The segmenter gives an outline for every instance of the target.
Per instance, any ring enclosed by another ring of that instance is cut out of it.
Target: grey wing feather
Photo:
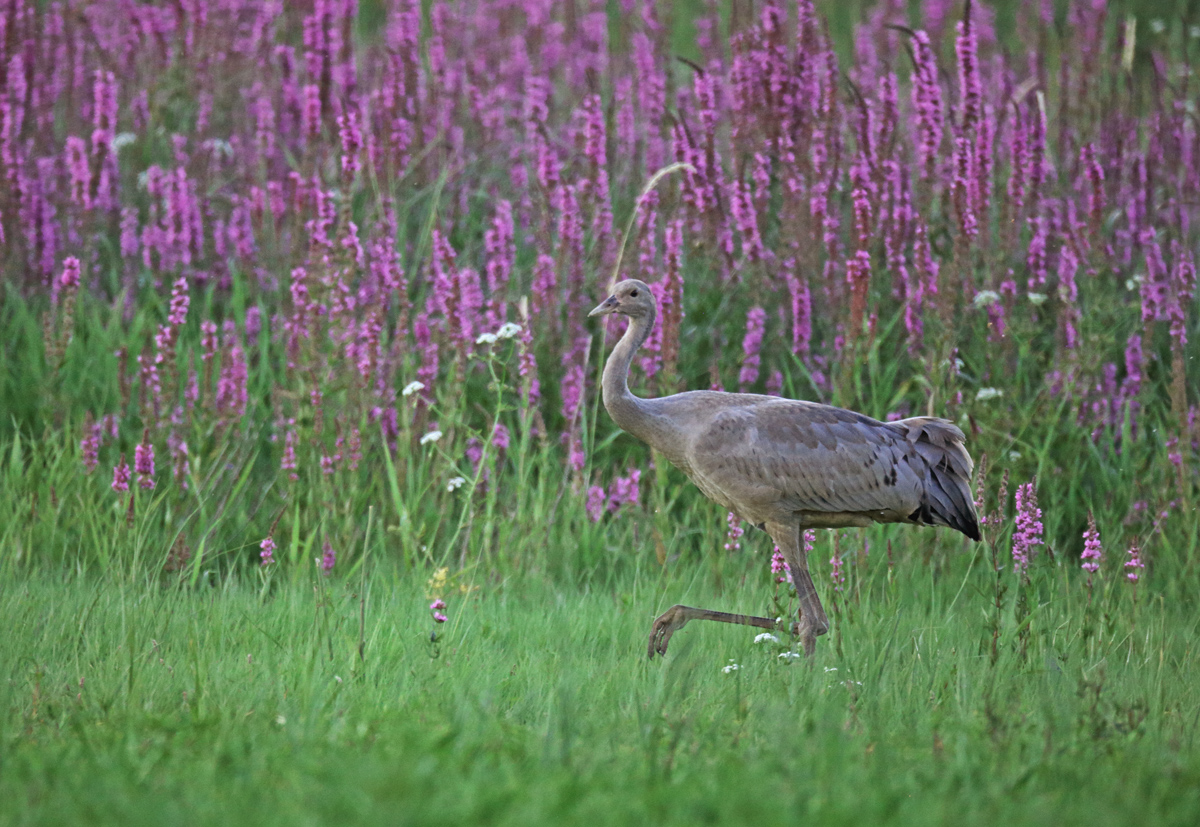
[[[705,493],[751,520],[766,519],[783,512],[859,514],[881,521],[905,521],[951,526],[978,540],[979,529],[969,486],[972,462],[963,445],[964,435],[954,424],[933,417],[916,417],[887,424],[844,409],[792,400],[771,400],[752,405],[732,407],[718,413],[698,435],[691,453],[695,479]]]
[[[774,507],[801,512],[907,514],[919,506],[919,477],[905,459],[908,449],[903,430],[842,409],[791,400],[780,400],[744,408],[730,408],[718,414],[695,442],[693,454],[696,469],[708,485],[719,487],[727,500],[749,512]]]

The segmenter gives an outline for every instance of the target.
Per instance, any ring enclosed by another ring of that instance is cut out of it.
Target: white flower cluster
[[[769,642],[779,644],[780,642],[779,638],[775,635],[769,632],[765,632],[757,635],[754,639],[755,644]]]
[[[425,388],[424,382],[414,381],[406,385],[401,392],[402,396],[407,397]]]
[[[456,476],[447,481],[447,491],[452,492],[458,489],[464,485],[466,481],[464,477],[460,476]]]
[[[432,430],[422,436],[419,442],[422,446],[430,443],[435,442],[441,438],[444,434],[439,430]]]
[[[499,340],[510,339],[522,330],[519,325],[510,322],[506,322],[494,333],[486,332],[479,334],[475,341],[476,345],[490,345],[495,343]]]
[[[979,308],[998,303],[1000,300],[1000,295],[996,291],[990,290],[981,290],[974,296],[973,303],[974,307]]]
[[[722,668],[723,674],[730,674],[737,671],[741,668],[739,664],[736,663],[734,659],[730,659],[729,663]]]
[[[976,401],[987,401],[998,398],[1003,396],[1003,390],[992,387],[986,387],[978,390],[975,397]]]

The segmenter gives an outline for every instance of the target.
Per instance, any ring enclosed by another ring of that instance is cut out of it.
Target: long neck
[[[653,309],[647,316],[630,318],[629,325],[607,360],[602,378],[602,396],[605,407],[616,423],[623,429],[644,440],[646,414],[642,409],[642,402],[630,392],[628,385],[628,375],[634,355],[650,334],[656,319],[656,313]]]

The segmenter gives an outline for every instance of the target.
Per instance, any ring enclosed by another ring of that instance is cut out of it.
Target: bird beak
[[[603,302],[592,310],[587,316],[592,317],[607,315],[615,312],[618,306],[618,301],[615,296],[610,296]]]

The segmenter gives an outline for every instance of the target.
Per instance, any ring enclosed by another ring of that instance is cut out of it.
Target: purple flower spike
[[[746,330],[743,342],[743,358],[742,365],[739,375],[739,387],[745,392],[758,379],[760,370],[761,350],[766,324],[766,312],[762,307],[751,307],[747,314]]]
[[[88,412],[85,419],[84,430],[84,435],[80,442],[81,457],[85,468],[85,472],[90,474],[98,465],[98,453],[102,436],[102,424],[93,421],[92,413]]]
[[[111,487],[114,492],[121,493],[128,491],[131,478],[131,471],[126,462],[124,454],[122,454],[118,464],[114,467],[113,478]]]
[[[736,551],[741,549],[740,538],[744,535],[744,530],[741,526],[741,519],[733,512],[729,512],[727,516],[727,541],[724,547],[726,551]]]
[[[336,553],[331,544],[326,540],[323,545],[323,552],[320,564],[322,572],[325,576],[331,575],[336,563]]]
[[[918,120],[918,135],[917,147],[922,179],[934,179],[938,154],[944,132],[944,110],[936,60],[927,32],[917,31],[914,36],[914,48],[915,68],[912,86],[912,104]]]
[[[1084,541],[1084,549],[1081,555],[1082,562],[1081,567],[1090,574],[1098,571],[1102,557],[1102,547],[1098,531],[1095,524],[1094,516],[1089,511],[1088,526],[1083,535]]]
[[[275,562],[273,555],[276,548],[275,540],[269,535],[260,542],[260,565],[264,567],[268,566]]]
[[[1131,582],[1136,584],[1140,577],[1140,570],[1145,568],[1145,564],[1141,557],[1141,549],[1135,544],[1128,549],[1128,553],[1129,559],[1123,564],[1127,572],[1126,577]]]
[[[606,494],[604,488],[600,486],[592,486],[588,489],[588,493],[585,508],[591,522],[598,522],[606,511]]]
[[[1036,491],[1034,481],[1018,486],[1015,499],[1016,509],[1015,528],[1012,540],[1012,553],[1014,564],[1014,572],[1022,573],[1027,571],[1030,559],[1036,550],[1036,546],[1042,544],[1043,538],[1042,512],[1037,503]]]
[[[149,438],[149,428],[144,430],[142,442],[135,447],[135,471],[138,475],[140,487],[145,490],[151,490],[156,486],[153,478],[155,473],[155,463],[154,450]]]

